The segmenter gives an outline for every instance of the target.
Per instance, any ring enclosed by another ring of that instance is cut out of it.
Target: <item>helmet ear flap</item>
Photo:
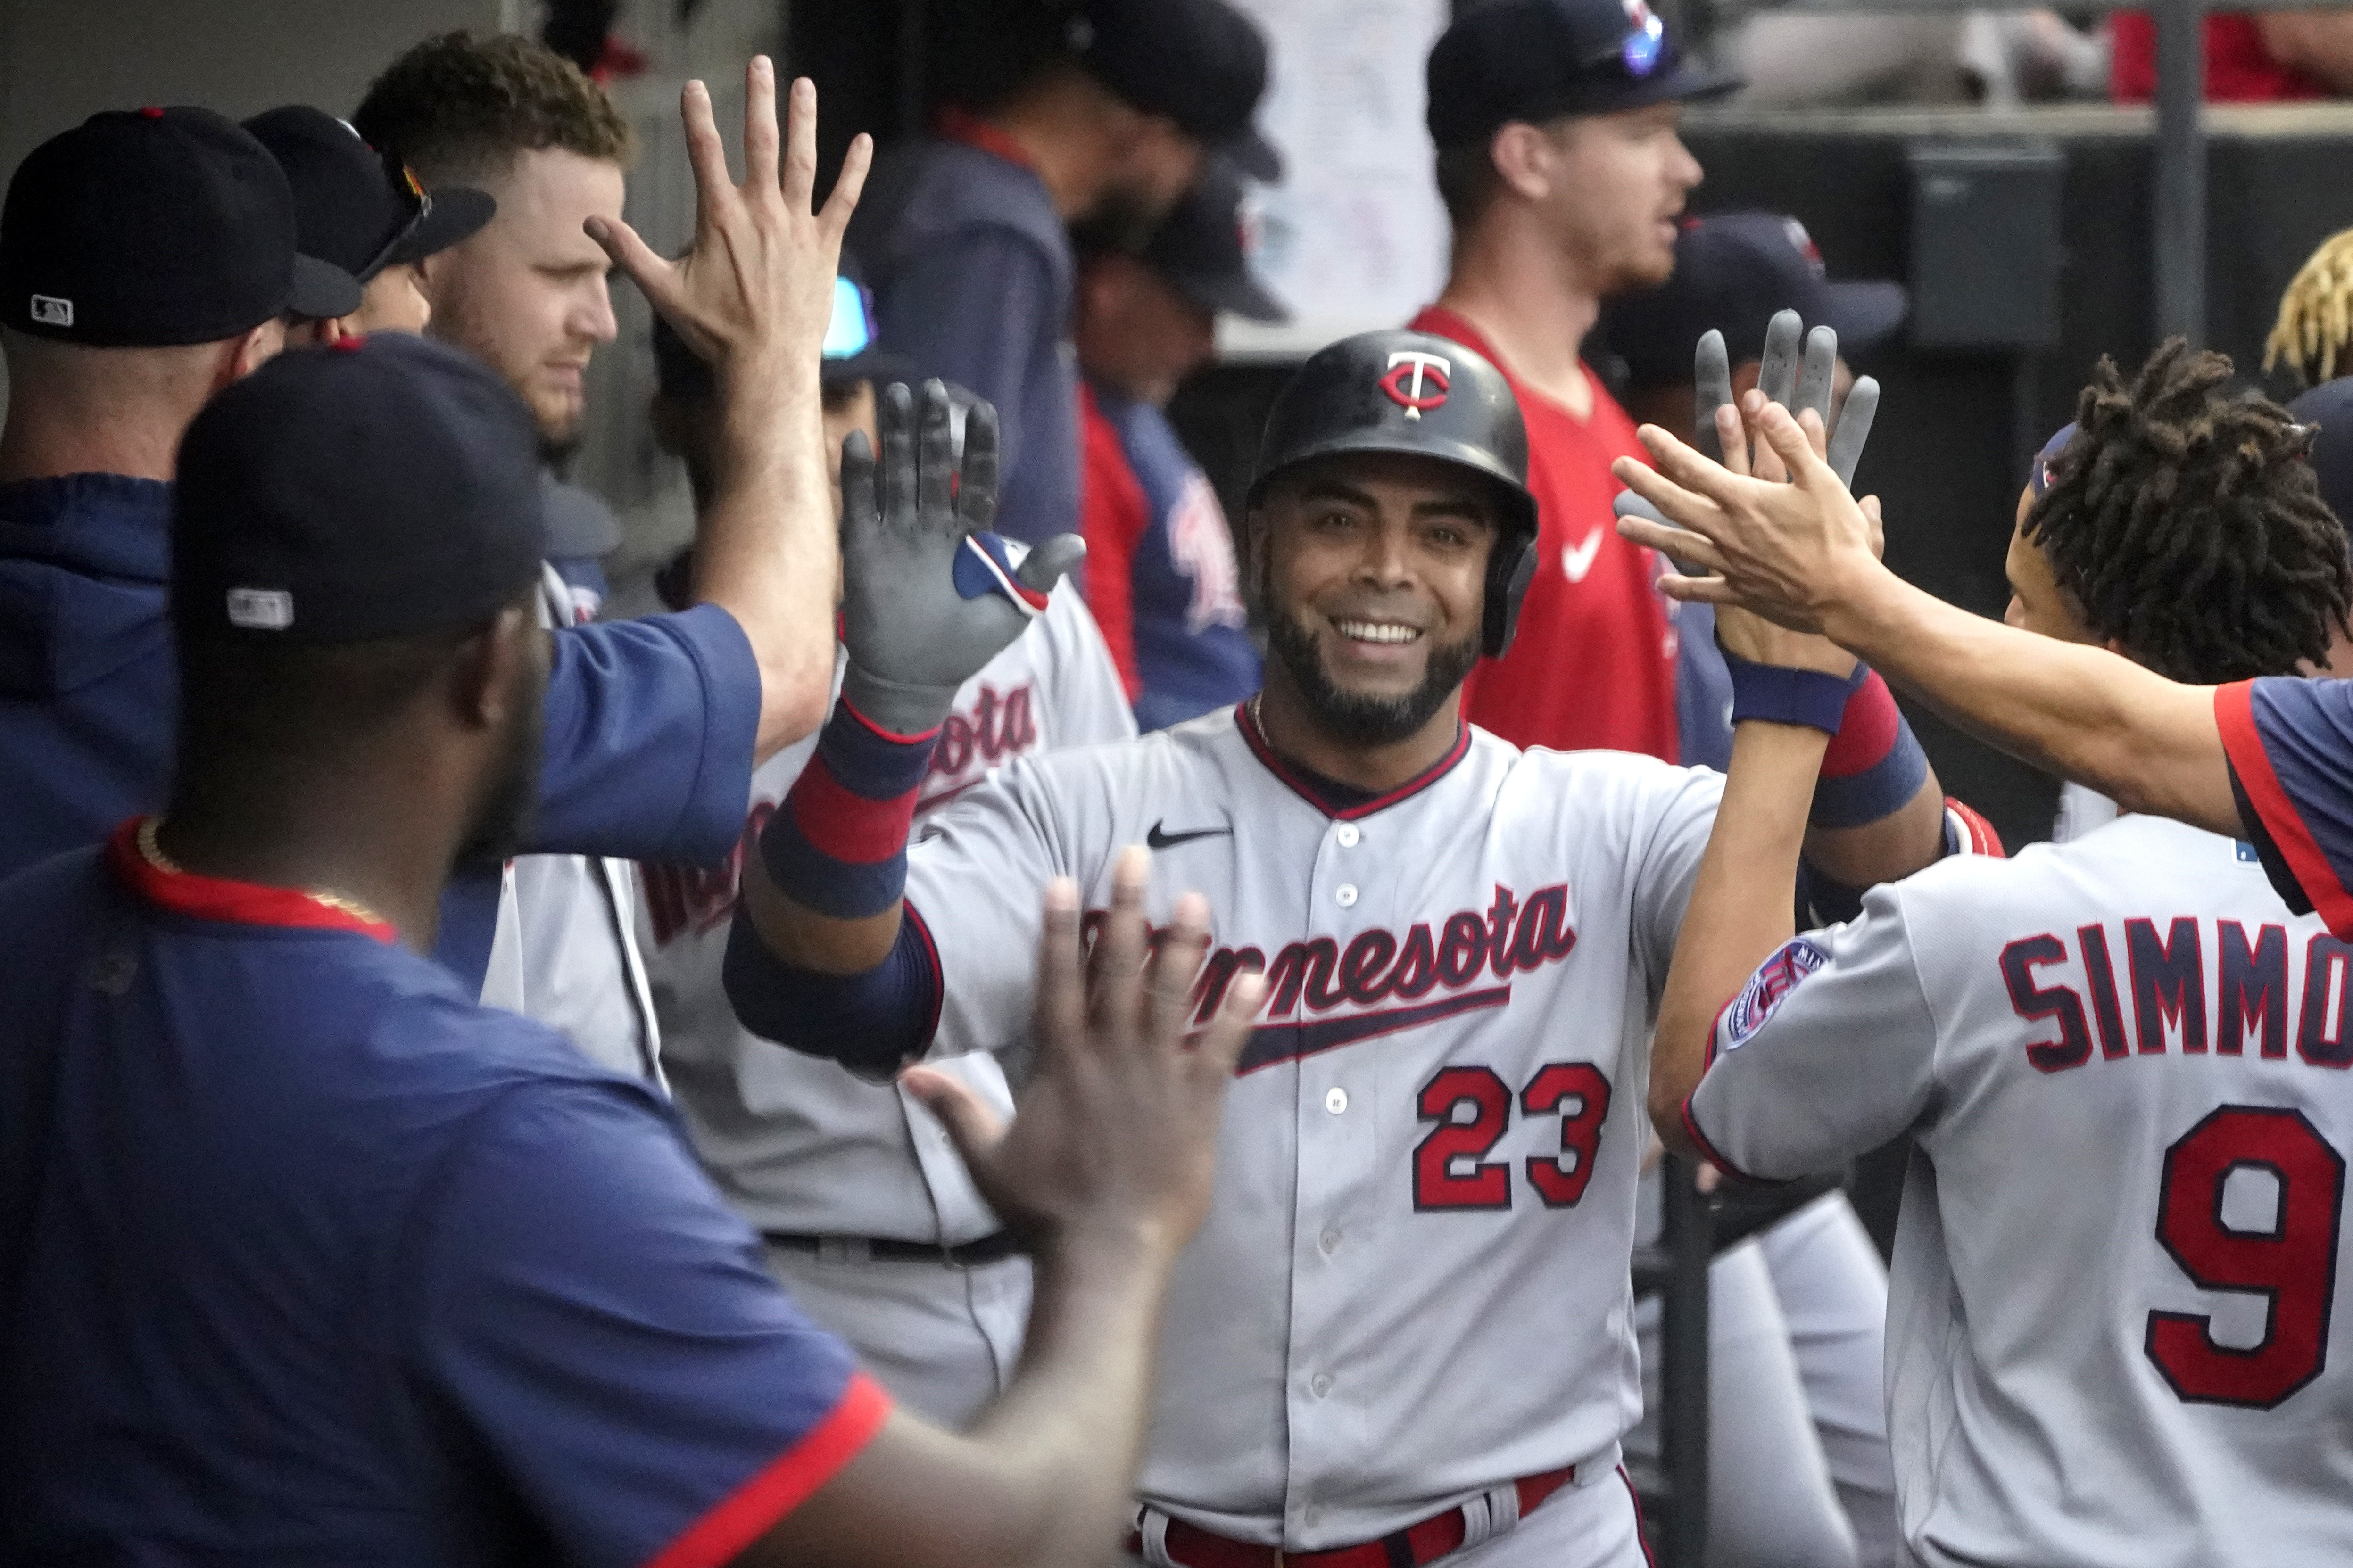
[[[1537,567],[1536,541],[1533,532],[1516,532],[1498,540],[1489,563],[1483,608],[1482,651],[1489,658],[1500,658],[1508,649],[1514,638],[1522,605]]]

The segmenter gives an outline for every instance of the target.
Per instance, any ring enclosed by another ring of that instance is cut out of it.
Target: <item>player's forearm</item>
[[[743,1562],[867,1568],[1097,1568],[1115,1559],[1140,1459],[1161,1302],[1173,1257],[1166,1244],[1135,1233],[1110,1229],[1046,1246],[1039,1255],[1033,1305],[1020,1366],[1008,1388],[960,1438],[902,1415]]]
[[[2127,809],[2164,816],[2233,837],[2242,832],[2213,712],[2211,689],[2179,685],[2105,650],[2046,638],[1960,610],[1880,570],[1827,610],[1824,630],[1835,640],[1970,732],[2032,765],[2109,795]]]
[[[973,1438],[996,1449],[1037,1506],[1023,1528],[1030,1550],[1008,1552],[1004,1562],[1068,1563],[1076,1568],[1096,1568],[1121,1539],[1141,1459],[1160,1331],[1160,1312],[1176,1252],[1161,1239],[1110,1226],[1094,1234],[1068,1237],[1042,1250],[1037,1260],[1037,1285],[1019,1371],[1006,1393],[976,1424]]]
[[[753,647],[762,676],[762,705],[754,752],[761,760],[811,732],[824,718],[834,667],[834,601],[839,565],[834,505],[823,437],[817,360],[733,371],[723,382],[714,499],[700,519],[695,557],[695,596],[727,608],[742,626]]]
[[[1940,858],[1944,846],[1943,812],[1944,794],[1932,768],[1908,801],[1894,813],[1853,828],[1810,827],[1805,835],[1803,858],[1810,867],[1847,888],[1862,889],[1906,877]]]
[[[919,787],[929,768],[938,730],[910,736],[878,727],[859,711],[847,687],[808,763],[760,832],[756,855],[747,856],[743,882],[744,906],[765,947],[788,967],[826,975],[860,975],[881,963],[897,941],[906,870],[906,847]]]
[[[834,918],[821,913],[781,890],[757,857],[747,857],[741,881],[744,905],[763,944],[783,965],[818,974],[842,976],[864,973],[881,963],[897,942],[904,904],[895,900],[881,913],[852,919]]]
[[[1707,1046],[1718,1014],[1760,963],[1793,935],[1791,889],[1806,833],[1808,813],[1827,739],[1820,730],[1750,721],[1738,725],[1724,794],[1681,928],[1654,1033],[1649,1102],[1652,1123],[1662,1140],[1679,1153],[1703,1158],[1683,1131],[1680,1108],[1705,1071]]]

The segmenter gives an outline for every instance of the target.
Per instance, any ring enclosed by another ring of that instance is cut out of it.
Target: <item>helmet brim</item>
[[[1534,538],[1538,528],[1538,506],[1533,494],[1496,458],[1470,443],[1440,437],[1403,440],[1393,430],[1362,429],[1341,432],[1288,453],[1282,461],[1254,478],[1245,497],[1246,508],[1257,508],[1272,484],[1303,467],[1324,459],[1356,455],[1389,454],[1434,459],[1475,473],[1493,484],[1503,504],[1498,521],[1505,530]]]

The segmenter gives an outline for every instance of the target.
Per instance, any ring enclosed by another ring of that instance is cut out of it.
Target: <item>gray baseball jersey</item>
[[[734,1205],[761,1230],[965,1243],[998,1229],[936,1121],[910,1096],[749,1034],[733,1016],[720,977],[744,852],[806,764],[817,743],[814,736],[773,756],[754,773],[745,836],[727,861],[714,868],[640,867],[645,890],[644,951],[673,1092],[701,1157]],[[1033,752],[1134,737],[1136,729],[1108,647],[1073,584],[1057,588],[1046,613],[960,690],[918,797],[920,816],[971,788],[999,765]],[[1011,1107],[1004,1078],[993,1058],[976,1057],[955,1069],[1002,1110]]]
[[[505,868],[491,950],[480,998],[484,1005],[522,1013],[564,1031],[586,1055],[604,1066],[660,1083],[660,1035],[636,935],[635,888],[629,861],[576,855],[542,854],[516,857]],[[594,615],[553,567],[543,562],[536,606],[541,623],[550,627],[586,621]]]
[[[1687,1107],[1687,1121],[1734,1168],[1773,1178],[1816,1170],[1909,1129],[1915,1141],[1892,1271],[1888,1343],[1890,1426],[1906,1540],[1922,1563],[2217,1567],[2353,1562],[2353,1312],[2337,1313],[2346,1150],[2353,1147],[2353,949],[2285,910],[2248,847],[2165,820],[2131,816],[2063,847],[2036,846],[2009,862],[1958,858],[1870,894],[1861,921],[1796,940],[1767,963],[1718,1021],[1713,1065]]]
[[[1162,1372],[1141,1490],[1152,1506],[1228,1536],[1310,1549],[1371,1540],[1515,1479],[1576,1464],[1604,1475],[1640,1403],[1628,1270],[1653,1013],[1722,779],[1623,753],[1526,752],[1468,726],[1440,764],[1378,799],[1348,798],[1275,758],[1243,710],[1228,710],[1128,743],[1025,759],[925,823],[911,847],[906,903],[934,945],[943,984],[936,1053],[1019,1052],[1030,1026],[1041,889],[1055,875],[1074,877],[1090,909],[1108,903],[1113,861],[1124,845],[1155,849],[1150,911],[1160,920],[1187,889],[1207,894],[1216,928],[1200,1005],[1211,1008],[1240,969],[1264,965],[1271,987],[1227,1103],[1213,1209],[1178,1268],[1165,1312]]]

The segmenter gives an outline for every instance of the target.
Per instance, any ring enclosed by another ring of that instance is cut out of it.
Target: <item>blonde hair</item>
[[[2263,365],[2267,373],[2283,361],[2308,385],[2335,378],[2341,367],[2353,371],[2353,233],[2347,228],[2324,240],[2300,268],[2283,293],[2278,317],[2266,342]]]

